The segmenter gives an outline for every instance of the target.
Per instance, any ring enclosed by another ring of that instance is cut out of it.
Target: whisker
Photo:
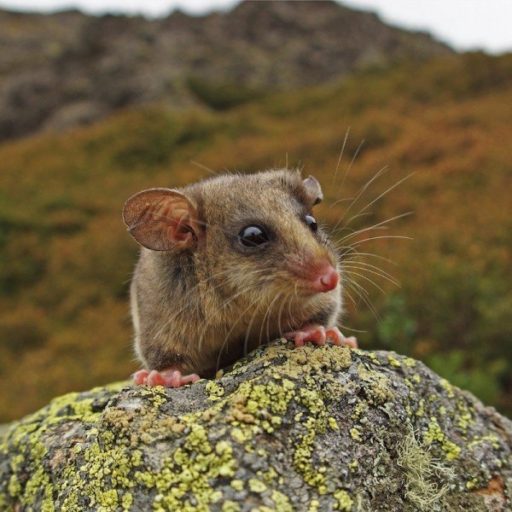
[[[350,172],[355,161],[359,153],[365,142],[365,139],[362,139],[355,152],[345,173],[344,174],[342,181],[339,187],[338,186],[338,190],[342,189],[346,178]]]
[[[368,268],[353,265],[351,266],[344,267],[344,269],[347,268],[350,270],[359,270],[371,273],[371,274],[376,275],[389,282],[399,288],[400,288],[400,283],[395,279],[393,277],[379,271],[372,270]]]
[[[244,340],[244,347],[243,352],[244,356],[247,355],[248,349],[250,331],[255,318],[259,311],[260,310],[256,309],[255,310],[252,315],[250,321],[246,330],[246,334]],[[251,305],[251,307],[258,302],[260,298],[258,296],[258,299],[254,301]]]
[[[331,208],[343,202],[350,201],[354,199],[354,197],[349,197],[345,198],[342,198],[335,201],[329,205],[329,208]]]
[[[385,165],[371,178],[363,185],[347,209],[334,227],[334,230],[341,223],[348,213],[357,202],[359,199],[374,181],[378,179],[382,175],[386,173],[389,169],[388,165]]]
[[[339,169],[341,161],[346,145],[350,132],[351,128],[349,126],[346,131],[342,147],[340,152],[335,170],[332,181],[332,186],[334,185]]]
[[[374,253],[370,252],[362,252],[350,246],[346,246],[345,248],[341,248],[342,250],[346,249],[346,252],[342,254],[343,261],[354,261],[354,258],[357,258],[363,256],[369,257],[381,260],[391,264],[397,266],[396,262],[390,259]],[[345,255],[349,255],[346,258]]]
[[[205,165],[193,160],[191,160],[190,163],[205,171],[206,171],[215,176],[218,176],[220,173],[213,170]]]
[[[352,244],[351,243],[351,247],[354,247],[363,243],[365,243],[369,241],[381,239],[398,239],[413,240],[413,238],[408,236],[396,235],[388,235],[384,236],[380,236],[367,238],[360,241],[357,241]]]
[[[343,331],[350,331],[356,333],[366,333],[369,331],[367,330],[362,330],[349,327],[347,325],[343,324],[342,327]]]
[[[351,301],[355,308],[357,305],[354,299],[348,290],[349,290],[348,286],[348,282],[347,281],[347,285],[343,287],[343,293],[347,295]]]
[[[363,270],[370,269],[374,272],[382,276],[382,277],[386,277],[395,282],[393,283],[399,285],[398,281],[393,275],[378,267],[369,263],[363,261],[353,260],[348,264],[348,268],[352,267],[359,268]],[[342,265],[342,269],[345,268],[345,265]]]
[[[284,311],[284,307],[279,311],[278,318],[278,331],[280,338],[283,334],[283,330],[281,321],[282,319],[282,315]],[[288,310],[289,314],[288,317],[291,317],[291,305],[293,298],[293,294],[289,294],[286,300],[286,298],[285,297],[285,301],[283,301],[283,305],[285,305],[287,300],[288,300]]]
[[[413,171],[403,178],[399,180],[399,181],[392,185],[382,193],[376,198],[366,205],[360,212],[363,212],[391,191],[396,188],[404,182],[415,174],[416,174],[416,171]]]
[[[375,317],[377,321],[381,321],[379,315],[371,302],[369,298],[369,294],[364,287],[358,283],[352,280],[350,280],[348,284],[352,289],[360,298],[366,305]]]
[[[337,243],[342,243],[351,238],[367,231],[375,230],[389,223],[402,218],[407,217],[414,212],[406,212],[395,216],[372,225],[366,228],[362,228],[349,234],[344,236],[344,237],[337,241]]]
[[[385,293],[384,289],[377,284],[371,279],[364,275],[354,271],[355,270],[349,270],[345,272],[345,273],[350,276],[357,276],[373,285],[376,288],[382,293],[385,294]]]
[[[274,304],[283,293],[284,292],[279,292],[274,298],[271,302],[267,309],[267,310],[262,320],[261,325],[260,331],[258,339],[258,345],[261,345],[263,330],[263,329],[265,325],[265,320],[267,323],[267,340],[269,336],[269,328],[270,320],[272,309]]]
[[[256,305],[256,303],[261,299],[258,296],[238,317],[234,324],[233,324],[231,328],[224,337],[224,341],[219,351],[216,366],[217,371],[220,367],[220,361],[224,348],[228,342],[230,334],[233,332],[235,328],[244,317],[244,314]],[[258,313],[258,309],[256,308],[253,313],[250,325],[252,325],[252,322],[256,314]],[[246,355],[246,350],[244,347],[244,355]],[[247,338],[249,330],[247,330],[246,337]]]

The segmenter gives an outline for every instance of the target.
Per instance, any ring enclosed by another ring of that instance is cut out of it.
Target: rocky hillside
[[[119,108],[146,102],[163,101],[174,109],[202,103],[220,110],[254,97],[271,88],[285,88],[322,83],[363,67],[382,65],[398,59],[420,59],[452,51],[425,34],[409,32],[388,26],[374,14],[351,10],[332,1],[290,2],[258,2],[244,1],[229,12],[193,17],[176,11],[165,19],[149,20],[138,17],[111,16],[91,17],[76,11],[63,12],[51,15],[24,14],[0,11],[0,140],[26,135],[40,130],[61,129],[99,119]],[[227,91],[224,102],[220,93]]]
[[[124,378],[137,369],[132,352],[127,287],[139,250],[124,228],[120,213],[124,200],[136,191],[155,186],[181,186],[210,175],[195,162],[214,170],[256,171],[274,166],[301,165],[321,181],[326,200],[317,207],[317,219],[328,225],[336,242],[360,249],[343,257],[347,270],[345,327],[357,330],[361,347],[389,349],[420,359],[455,384],[470,390],[485,402],[512,416],[512,289],[509,282],[512,265],[512,222],[510,214],[511,164],[509,142],[512,138],[512,56],[492,57],[472,54],[442,57],[422,66],[407,65],[357,74],[340,83],[269,96],[225,112],[170,112],[163,108],[140,107],[70,133],[46,134],[0,145],[0,395],[0,423],[15,419],[44,405],[51,397]],[[400,289],[379,276],[380,268],[402,283]],[[412,236],[414,240],[377,238],[388,234]],[[342,158],[337,162],[347,128],[351,128]],[[361,228],[363,232],[343,242],[345,235]],[[388,163],[389,171],[367,184]],[[415,214],[379,224],[411,210]],[[399,185],[400,179],[413,171],[417,173]]]

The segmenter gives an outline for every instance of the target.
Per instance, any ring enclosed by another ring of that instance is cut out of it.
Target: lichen
[[[360,442],[362,441],[361,433],[359,429],[356,427],[352,427],[350,430],[350,434],[351,438],[355,441]]]
[[[292,348],[282,341],[254,352],[210,382],[204,380],[182,389],[132,387],[122,383],[84,393],[74,393],[55,399],[48,406],[14,425],[0,446],[0,509],[11,509],[76,512],[90,509],[106,511],[128,510],[241,511],[249,501],[253,511],[332,510],[403,510],[405,502],[416,510],[438,510],[432,504],[436,497],[449,503],[463,503],[461,496],[467,496],[468,503],[483,503],[482,498],[473,495],[496,475],[509,483],[512,464],[510,446],[503,432],[512,432],[504,418],[492,417],[474,400],[415,361],[392,353],[362,351],[330,346]],[[387,509],[379,508],[376,489],[386,489]]]
[[[428,429],[424,435],[424,442],[429,445],[435,442],[439,443],[446,456],[446,459],[450,461],[459,457],[461,450],[461,448],[453,442],[449,440],[441,428],[436,417],[432,416],[428,425]]]
[[[397,464],[405,471],[405,496],[408,502],[412,505],[419,511],[429,511],[433,508],[443,510],[444,497],[449,491],[449,481],[454,477],[453,472],[443,465],[441,461],[436,461],[426,448],[422,447],[411,430],[399,445]],[[441,485],[440,481],[447,482]]]
[[[336,500],[335,507],[336,510],[345,511],[350,511],[353,505],[353,501],[350,496],[345,490],[342,489],[335,492],[334,496]]]

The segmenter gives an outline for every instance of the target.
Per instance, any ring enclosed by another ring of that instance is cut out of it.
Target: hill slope
[[[331,1],[297,2],[253,2],[245,1],[229,12],[195,17],[176,12],[164,19],[152,20],[134,17],[112,16],[94,17],[71,11],[49,15],[18,14],[0,11],[0,140],[32,133],[40,129],[61,129],[99,119],[119,108],[147,102],[162,101],[176,109],[205,103],[216,108],[225,108],[258,95],[269,88],[288,88],[300,85],[319,84],[361,68],[406,58],[421,59],[451,51],[425,34],[409,32],[385,25],[374,14],[351,10]],[[217,93],[226,89],[234,92],[227,103]]]
[[[130,347],[131,329],[128,315],[127,288],[138,249],[123,228],[119,213],[125,199],[136,190],[151,186],[179,186],[209,174],[192,163],[192,159],[214,170],[233,169],[248,171],[269,167],[300,164],[323,183],[326,200],[316,216],[332,225],[341,224],[336,239],[410,210],[415,214],[369,230],[340,243],[355,242],[347,257],[347,304],[346,328],[365,330],[373,334],[358,333],[362,347],[394,349],[424,360],[436,370],[504,411],[512,412],[512,340],[510,270],[512,262],[512,222],[510,213],[512,116],[512,56],[493,58],[477,54],[443,58],[420,68],[408,64],[385,71],[363,72],[343,83],[265,98],[226,113],[172,112],[160,107],[126,111],[94,126],[63,135],[45,135],[0,146],[0,260],[0,339],[0,418],[7,420],[28,412],[57,394],[127,377],[136,368]],[[391,273],[402,283],[399,289],[379,278],[370,263]],[[349,206],[367,181],[386,164],[390,170],[382,174]],[[387,239],[361,240],[390,234],[413,236],[414,240]],[[354,250],[391,258],[395,266],[361,253],[354,261]],[[380,194],[414,170],[416,174],[379,199]],[[373,318],[362,288],[366,288],[380,321]],[[339,153],[349,126],[350,134],[336,174]],[[387,293],[371,293],[373,280]]]

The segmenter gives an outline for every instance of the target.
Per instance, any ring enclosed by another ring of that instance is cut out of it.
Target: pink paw
[[[150,370],[152,371],[144,370],[139,370],[133,374],[133,380],[136,385],[146,385],[151,387],[159,385],[170,388],[177,388],[188,384],[197,382],[201,378],[196,374],[183,375],[179,370],[170,369],[162,371]]]
[[[330,339],[334,345],[345,346],[352,348],[358,348],[357,338],[353,337],[345,337],[337,327],[326,328],[319,325],[309,325],[311,326],[306,326],[299,330],[291,332],[285,334],[284,337],[295,342],[295,346],[304,346],[306,342],[311,342],[317,345],[324,345],[327,339]]]

